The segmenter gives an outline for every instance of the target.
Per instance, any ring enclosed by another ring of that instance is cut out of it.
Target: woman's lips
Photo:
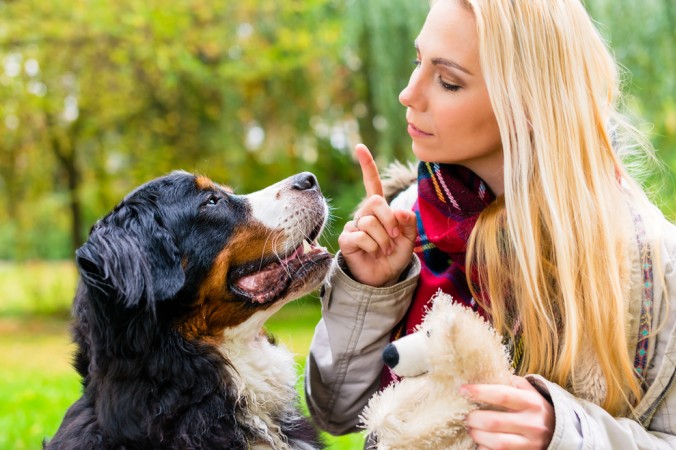
[[[409,122],[407,131],[412,138],[418,138],[434,136],[430,133],[428,133],[421,130],[416,127],[416,126]]]

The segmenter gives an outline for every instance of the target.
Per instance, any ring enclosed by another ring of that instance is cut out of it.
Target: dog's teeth
[[[303,240],[303,250],[304,252],[308,252],[312,250],[312,246],[311,245],[307,240]]]

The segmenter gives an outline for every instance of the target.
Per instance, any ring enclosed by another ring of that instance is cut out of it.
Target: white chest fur
[[[225,343],[221,351],[234,368],[233,378],[235,382],[239,400],[246,405],[245,411],[238,420],[257,431],[261,438],[259,442],[251,443],[251,448],[283,450],[295,448],[292,443],[287,442],[279,426],[280,420],[299,416],[296,407],[297,398],[295,387],[297,380],[296,366],[292,354],[282,345],[272,345],[265,335],[260,332],[261,325],[271,312],[267,312],[251,318],[236,328],[225,331]]]

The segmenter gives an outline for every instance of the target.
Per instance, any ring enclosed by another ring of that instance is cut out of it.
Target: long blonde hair
[[[519,373],[537,373],[575,392],[575,381],[584,378],[579,362],[582,355],[591,355],[605,384],[600,402],[612,414],[627,414],[642,394],[633,366],[633,349],[628,347],[628,262],[631,245],[637,245],[631,210],[649,202],[642,190],[626,172],[618,151],[624,148],[620,138],[624,123],[616,112],[619,95],[619,74],[615,61],[579,0],[463,0],[474,11],[479,40],[482,71],[500,130],[504,154],[504,198],[482,214],[468,245],[468,266],[478,271],[480,289],[489,299],[487,309],[496,328],[523,343],[524,352]]]

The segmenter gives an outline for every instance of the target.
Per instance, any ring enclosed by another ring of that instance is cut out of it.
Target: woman
[[[676,227],[666,221],[627,172],[622,160],[632,132],[616,111],[618,76],[613,59],[579,0],[436,0],[416,41],[417,63],[408,85],[401,93],[418,166],[418,183],[388,204],[375,164],[365,146],[356,148],[368,196],[339,238],[338,266],[323,295],[323,318],[317,327],[307,364],[306,389],[311,413],[322,427],[335,434],[357,431],[358,415],[374,391],[391,381],[379,358],[383,347],[393,336],[416,328],[432,293],[440,288],[487,317],[512,345],[516,374],[512,386],[468,385],[463,389],[474,399],[489,406],[466,417],[470,434],[480,448],[665,448],[676,446],[676,421],[669,418],[676,405],[676,391],[669,390],[676,374],[676,334],[671,333],[676,315]]]

